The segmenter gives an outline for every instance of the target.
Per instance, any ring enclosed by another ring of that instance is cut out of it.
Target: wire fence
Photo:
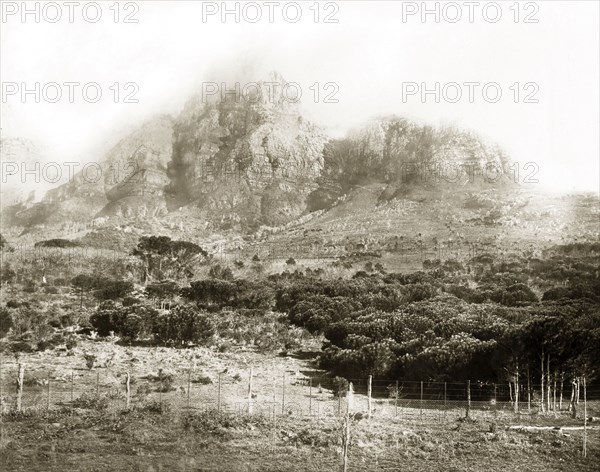
[[[246,375],[223,373],[210,377],[193,370],[173,373],[160,370],[156,374],[138,375],[131,371],[91,370],[76,370],[61,376],[40,375],[39,370],[30,376],[23,366],[3,373],[0,384],[0,413],[57,408],[98,410],[113,412],[150,406],[170,409],[176,413],[185,413],[216,410],[224,413],[315,418],[342,417],[348,413],[380,418],[393,418],[430,423],[452,421],[467,417],[478,420],[517,422],[533,424],[542,417],[582,419],[586,415],[591,418],[600,414],[600,389],[574,384],[545,388],[543,398],[539,384],[519,387],[518,399],[513,384],[496,384],[469,382],[430,382],[375,379],[348,379],[352,386],[349,394],[347,383],[325,376],[307,376],[294,371],[267,377],[263,374],[254,375],[250,369]]]

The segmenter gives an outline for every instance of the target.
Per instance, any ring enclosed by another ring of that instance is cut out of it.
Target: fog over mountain
[[[202,2],[179,2],[169,7],[149,2],[138,13],[138,24],[117,24],[103,20],[87,31],[85,23],[27,24],[8,22],[2,28],[4,82],[97,82],[104,93],[99,103],[86,103],[78,94],[74,104],[65,99],[57,103],[23,103],[11,96],[2,106],[2,136],[32,139],[48,150],[49,159],[85,162],[96,160],[152,116],[164,114],[178,116],[189,97],[198,92],[206,81],[231,83],[263,79],[272,69],[302,86],[304,115],[324,128],[330,136],[340,137],[373,116],[397,114],[426,124],[474,129],[487,139],[501,143],[517,163],[537,162],[542,187],[564,190],[598,190],[598,100],[594,86],[598,81],[598,33],[595,23],[598,5],[594,2],[581,2],[572,10],[550,1],[538,12],[538,24],[514,23],[508,7],[499,23],[473,22],[421,22],[418,15],[403,21],[402,2],[382,2],[374,9],[364,8],[360,2],[349,2],[338,10],[338,23],[309,22],[309,10],[298,23],[259,21],[221,24],[217,15],[202,23]],[[403,94],[403,84],[414,83],[432,88],[436,82],[461,84],[463,98],[456,103]],[[122,88],[130,81],[138,84],[137,103],[114,103],[111,86],[119,82],[122,97],[130,91]],[[502,89],[502,100],[489,104],[481,95],[482,86],[495,81]],[[326,83],[337,84],[336,103],[324,103]],[[480,83],[473,103],[469,103],[466,82]],[[317,101],[311,88],[317,82],[321,93]],[[523,103],[530,94],[538,103]],[[515,104],[515,83],[520,93]],[[75,45],[68,38],[80,37]],[[538,91],[524,85],[534,83]]]

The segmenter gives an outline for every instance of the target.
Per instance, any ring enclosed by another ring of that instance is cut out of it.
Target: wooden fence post
[[[309,378],[309,416],[312,416],[312,378],[313,377]]]
[[[252,386],[253,370],[251,366],[250,368],[249,374],[248,389],[247,403],[248,409],[248,415],[252,414]]]
[[[99,372],[97,372],[96,381],[96,395],[98,398],[99,394]]]
[[[70,393],[70,400],[71,410],[71,414],[73,414],[74,404],[74,371],[72,370],[71,378]]]
[[[285,371],[283,372],[282,389],[282,408],[281,412],[283,416],[284,415],[285,407]]]
[[[421,381],[420,384],[420,418],[421,422],[423,418],[423,392],[424,390],[423,385],[423,381]]]
[[[130,372],[126,372],[126,409],[129,410],[131,405],[131,400],[130,383],[131,377]]]
[[[351,396],[353,393],[352,383],[350,382],[348,386],[347,399],[348,402],[346,411],[345,420],[345,424],[343,442],[343,472],[347,472],[348,468],[348,453],[350,438],[350,406]]]
[[[188,372],[187,392],[187,405],[188,411],[190,408],[190,404],[191,386],[191,367]]]
[[[467,382],[467,398],[466,415],[466,419],[470,419],[471,400],[470,381],[469,379]]]
[[[24,366],[21,364],[18,365],[17,389],[17,411],[21,411],[22,407],[22,398],[24,379]]]
[[[372,406],[372,375],[369,375],[368,378],[367,391],[368,409],[367,414],[367,418],[371,418]]]
[[[50,406],[50,386],[51,382],[49,377],[48,379],[47,388],[47,398],[46,409],[49,410]]]
[[[218,376],[218,383],[217,402],[217,410],[220,411],[221,409],[221,373],[219,373]]]
[[[346,415],[350,414],[350,410],[353,410],[354,404],[354,392],[353,383],[349,382],[347,397],[347,402]]]
[[[395,385],[395,396],[394,403],[395,413],[395,417],[397,417],[398,404],[399,388],[399,382],[400,381],[396,380]]]
[[[447,382],[444,382],[444,418],[446,418],[447,408]]]
[[[493,399],[494,405],[494,417],[496,420],[497,416],[497,386],[494,382],[494,401]]]

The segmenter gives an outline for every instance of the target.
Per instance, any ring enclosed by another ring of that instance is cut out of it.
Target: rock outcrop
[[[167,175],[167,165],[171,157],[172,139],[172,119],[167,116],[160,116],[149,121],[115,145],[107,154],[97,161],[88,163],[67,182],[48,191],[40,202],[21,203],[5,212],[9,217],[7,223],[27,228],[40,225],[57,225],[67,223],[87,223],[99,216],[122,216],[128,218],[154,216],[167,213],[164,189],[169,181]]]
[[[140,128],[118,143],[105,157],[103,164],[103,181],[105,194],[108,202],[98,216],[110,216],[117,215],[131,217],[159,216],[166,214],[167,208],[164,190],[169,183],[167,168],[172,152],[173,120],[167,116],[160,116],[146,123]]]
[[[274,225],[283,224],[301,215],[306,209],[306,197],[316,186],[316,181],[323,168],[323,149],[327,138],[321,129],[303,118],[297,104],[293,103],[282,93],[286,83],[282,77],[274,73],[267,81],[258,82],[253,94],[226,95],[216,98],[197,96],[187,103],[175,126],[172,162],[169,167],[171,203],[174,207],[193,203],[206,211],[215,222],[224,227],[250,228],[262,224]]]

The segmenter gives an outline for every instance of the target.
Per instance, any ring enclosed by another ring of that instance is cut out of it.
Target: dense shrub
[[[35,247],[45,247],[62,248],[66,248],[79,247],[80,244],[78,242],[65,239],[51,239],[49,240],[39,241],[34,244]]]
[[[124,395],[120,392],[115,391],[103,394],[98,394],[95,390],[91,390],[82,394],[77,398],[73,400],[73,407],[76,408],[86,409],[98,411],[105,411],[111,404],[111,403],[123,401]]]
[[[71,280],[71,284],[82,292],[86,293],[91,291],[95,297],[101,300],[115,300],[126,297],[128,295],[132,292],[134,287],[132,282],[118,279],[113,279],[101,276],[84,274],[79,274]]]
[[[216,264],[211,267],[209,271],[209,277],[214,279],[227,280],[233,280],[233,273],[229,267],[224,267],[219,264]]]
[[[199,261],[203,261],[208,255],[206,251],[195,243],[184,241],[176,241],[164,236],[144,236],[139,239],[138,244],[132,253],[133,255],[138,257],[144,266],[144,279],[146,280],[150,277],[154,277],[158,279],[162,279],[170,277],[177,279],[178,278],[191,276],[192,272],[192,266]]]
[[[13,326],[13,321],[12,316],[9,310],[5,308],[0,308],[0,338],[5,337],[9,332]]]
[[[190,306],[178,306],[167,313],[159,316],[156,320],[154,331],[156,339],[160,342],[165,343],[182,345],[193,344],[206,344],[212,337],[215,333],[214,325],[207,314],[196,309]]]
[[[332,384],[332,390],[333,394],[337,397],[342,397],[346,396],[348,390],[349,382],[344,378],[338,376],[333,379]]]
[[[148,284],[145,289],[147,296],[151,298],[162,299],[170,298],[174,297],[179,294],[180,288],[175,281],[163,281],[156,283],[152,284]]]
[[[117,335],[129,338],[134,340],[149,335],[154,332],[156,320],[158,316],[158,312],[154,308],[141,304],[135,304],[127,306],[117,302],[107,301],[102,303],[90,318],[90,323],[100,336],[107,336],[112,332]]]
[[[11,284],[15,280],[17,275],[16,271],[12,269],[11,265],[8,263],[2,263],[0,269],[0,284]]]
[[[203,412],[186,415],[183,419],[183,425],[186,430],[190,430],[200,434],[224,438],[230,435],[232,429],[254,429],[256,428],[263,429],[268,427],[268,419],[260,415],[231,415],[226,412],[218,411],[205,411]]]
[[[206,279],[197,281],[191,282],[189,287],[182,289],[182,295],[187,298],[196,302],[201,306],[206,308],[213,307],[221,308],[226,307],[254,309],[271,308],[274,296],[273,291],[263,283],[256,283],[245,280],[234,280]]]

